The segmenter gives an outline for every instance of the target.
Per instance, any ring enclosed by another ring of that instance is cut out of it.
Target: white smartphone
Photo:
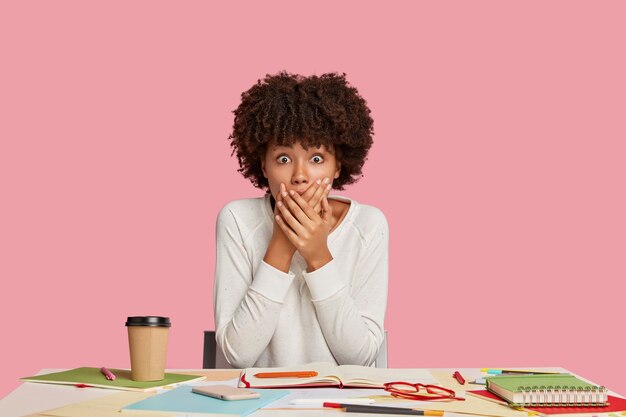
[[[204,395],[223,400],[241,400],[259,398],[261,393],[252,390],[223,385],[209,385],[207,386],[197,386],[192,388],[193,393]]]

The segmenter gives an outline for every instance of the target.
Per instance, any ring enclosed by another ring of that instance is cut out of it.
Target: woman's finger
[[[317,213],[313,209],[298,193],[291,191],[286,199],[290,199],[295,203],[295,208],[290,201],[289,207],[299,220],[302,225],[306,225],[306,223],[312,221],[317,217]]]
[[[322,215],[323,220],[327,223],[330,223],[332,218],[332,209],[326,197],[325,196],[322,200]]]
[[[275,218],[275,222],[287,237],[292,244],[296,245],[298,240],[298,236],[297,235],[292,229],[290,226],[286,224],[284,220],[280,215],[276,215]]]
[[[295,206],[297,210],[301,211],[297,205],[288,196],[283,202],[277,202],[276,205],[280,211],[280,215],[282,219],[287,225],[291,227],[296,234],[301,234],[304,229],[302,225],[298,220],[292,213],[292,208],[290,208]],[[289,206],[288,208],[287,203]]]
[[[283,199],[282,197],[282,193],[285,188],[284,184],[282,183],[281,182],[279,191],[277,194],[275,198],[275,201],[274,214],[278,214],[279,212],[277,203],[280,201],[281,203]]]
[[[327,191],[327,185],[329,182],[329,178],[324,178],[316,192],[312,197],[312,198],[308,200],[309,204],[313,208],[316,213],[319,213],[321,209],[321,200]]]
[[[305,191],[302,195],[302,196],[305,200],[311,202],[314,197],[318,191],[321,185],[321,181],[318,180],[314,182],[310,184],[310,185]]]
[[[278,205],[277,204],[279,201],[286,205],[287,205],[287,201],[286,203],[285,198],[286,196],[287,198],[288,194],[286,187],[284,183],[281,183],[280,186],[279,191],[276,196],[275,200],[276,204],[275,206],[275,210],[274,210],[276,214],[281,213],[278,209]]]

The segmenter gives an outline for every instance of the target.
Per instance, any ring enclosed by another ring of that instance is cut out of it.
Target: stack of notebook
[[[570,374],[547,374],[543,375],[506,375],[487,378],[486,382],[487,390],[475,390],[466,392],[477,397],[533,412],[539,415],[568,414],[590,414],[618,412],[626,411],[626,399],[609,395],[605,387],[595,385],[584,381]]]
[[[586,382],[570,374],[537,374],[535,375],[515,375],[495,376],[486,379],[486,386],[488,390],[515,406],[606,406],[608,401],[608,394],[606,388]]]

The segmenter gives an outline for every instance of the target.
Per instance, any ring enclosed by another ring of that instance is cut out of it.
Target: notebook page
[[[424,369],[379,368],[351,365],[340,365],[342,380],[346,385],[353,383],[381,386],[387,382],[403,382],[429,384],[439,384],[429,371]]]
[[[296,366],[267,368],[249,368],[245,369],[245,379],[252,386],[283,386],[300,385],[314,383],[323,383],[339,385],[340,378],[339,373],[340,371],[337,366],[330,363],[319,362]],[[319,376],[308,378],[257,378],[253,375],[259,373],[291,372],[293,371],[316,371]]]

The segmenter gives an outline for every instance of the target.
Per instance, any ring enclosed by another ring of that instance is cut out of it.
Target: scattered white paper
[[[391,395],[382,389],[361,389],[345,388],[341,389],[337,388],[303,388],[301,389],[290,389],[290,394],[278,400],[267,405],[263,408],[319,408],[323,407],[322,401],[331,399],[335,401],[339,399],[358,398],[364,398],[386,396]],[[290,404],[293,399],[304,399],[311,400],[320,399],[319,404]]]

